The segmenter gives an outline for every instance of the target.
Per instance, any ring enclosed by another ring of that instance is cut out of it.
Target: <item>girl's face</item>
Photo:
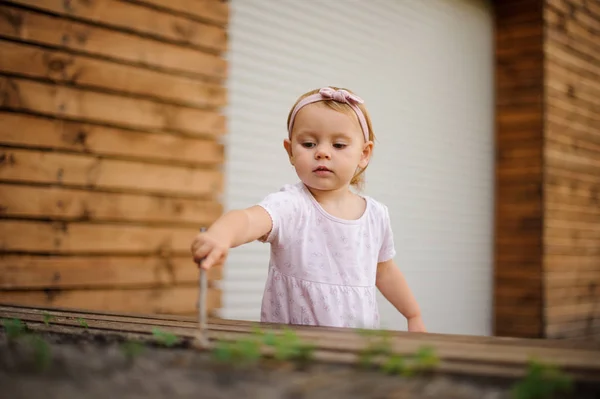
[[[365,143],[363,134],[357,116],[336,111],[321,103],[317,102],[304,107],[297,113],[292,131],[291,140],[284,140],[284,146],[299,177],[307,186],[316,190],[329,191],[348,187],[358,167],[362,168],[366,167],[369,161],[373,145],[371,141]]]

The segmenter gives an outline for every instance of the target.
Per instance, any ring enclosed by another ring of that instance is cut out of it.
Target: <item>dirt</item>
[[[78,336],[47,333],[42,335],[51,349],[46,369],[36,359],[31,342],[20,338],[17,342],[9,342],[4,332],[0,330],[0,386],[6,398],[16,399],[25,398],[104,398],[235,398],[239,397],[268,399],[273,398],[299,399],[308,398],[389,398],[508,399],[512,381],[433,375],[406,377],[387,375],[378,371],[368,371],[347,365],[314,364],[303,370],[271,361],[252,367],[233,367],[214,361],[209,353],[194,351],[186,342],[170,348],[145,344],[141,353],[131,360],[124,355],[122,338],[84,334]],[[583,399],[597,397],[588,388],[589,393],[581,389],[570,397]]]

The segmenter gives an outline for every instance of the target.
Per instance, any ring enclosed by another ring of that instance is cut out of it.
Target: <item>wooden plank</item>
[[[546,254],[550,256],[558,255],[575,256],[590,256],[596,258],[600,255],[600,248],[589,243],[585,244],[575,242],[566,240],[562,240],[562,242],[549,242],[546,248]],[[553,239],[553,241],[557,241],[559,239]]]
[[[596,106],[600,103],[597,96],[600,95],[600,84],[587,77],[579,75],[569,70],[554,62],[548,62],[545,71],[548,77],[545,86],[550,88],[559,93],[563,93],[589,103]]]
[[[99,90],[106,90],[118,93],[151,97],[166,102],[174,102],[180,104],[208,108],[221,107],[226,105],[227,101],[226,88],[222,85],[201,81],[187,77],[174,75],[163,72],[70,53],[63,51],[50,49],[24,43],[16,43],[0,39],[0,53],[4,54],[0,59],[0,71],[3,72],[50,80],[54,82]]]
[[[60,256],[0,255],[0,290],[20,289],[95,288],[108,288],[169,286],[188,283],[194,283],[198,281],[198,271],[193,262],[190,255],[162,257],[155,256],[137,257],[126,257],[104,256],[99,257],[83,256],[68,257]],[[207,280],[211,282],[222,279],[223,273],[222,264],[210,269],[207,275]]]
[[[227,62],[220,56],[202,52],[197,50],[113,30],[81,23],[53,16],[46,15],[2,5],[0,9],[0,36],[32,43],[40,44],[108,58],[137,65],[153,67],[201,78],[208,78],[220,81],[226,78],[227,68]]]
[[[157,131],[169,130],[182,132],[189,135],[214,137],[225,132],[225,116],[217,112],[160,103],[142,99],[89,91],[64,86],[48,84],[29,80],[0,76],[0,108],[29,112],[39,113],[50,116],[63,117],[142,130]]]
[[[585,139],[572,134],[571,131],[566,131],[557,129],[553,129],[549,126],[546,133],[546,143],[551,145],[549,146],[558,150],[584,157],[595,159],[600,156],[600,133],[598,136],[598,141]]]
[[[596,104],[596,100],[591,101],[581,97],[581,95],[573,90],[567,92],[557,89],[550,85],[546,85],[546,101],[551,103],[557,107],[582,117],[584,121],[589,121],[595,124],[599,122],[600,118],[598,115],[600,112],[600,105]]]
[[[549,63],[557,64],[568,70],[590,79],[597,79],[600,77],[600,73],[592,67],[584,60],[580,59],[577,55],[572,53],[568,48],[557,42],[551,42],[547,41],[545,45],[545,55]]]
[[[593,38],[600,35],[600,27],[595,19],[589,21],[585,18],[586,12],[580,9],[579,12],[565,14],[564,12],[551,6],[544,7],[544,21],[549,29],[556,31],[561,32],[566,36],[577,40],[589,47],[591,51],[597,51],[599,47],[594,42]]]
[[[218,51],[224,51],[227,47],[227,34],[224,28],[199,22],[195,20],[161,12],[155,9],[142,6],[138,4],[114,0],[105,0],[98,2],[91,2],[84,0],[72,0],[68,2],[61,0],[11,0],[11,2],[62,15],[76,18],[80,20],[94,22],[110,27],[114,27],[150,35],[160,39],[164,39],[175,42],[195,45]],[[189,6],[192,2],[187,2]]]
[[[29,221],[0,220],[0,250],[4,252],[27,252],[39,254],[74,254],[101,255],[109,253],[114,255],[165,254],[184,254],[189,253],[192,240],[199,230],[195,228],[142,226],[82,223],[45,222]]]
[[[600,160],[596,159],[593,157],[583,157],[579,154],[574,154],[573,151],[566,152],[558,149],[551,143],[546,143],[545,155],[546,167],[551,168],[566,169],[575,172],[580,172],[592,176],[600,176]]]
[[[568,271],[577,272],[583,272],[596,271],[600,270],[600,255],[596,256],[587,256],[579,254],[580,255],[559,255],[547,256],[544,263],[544,266],[547,273]]]
[[[545,307],[564,306],[574,304],[581,304],[590,303],[595,304],[600,303],[600,281],[591,281],[585,285],[581,285],[566,287],[557,287],[547,288],[545,291]],[[598,318],[600,319],[600,314],[598,314]]]
[[[95,310],[122,311],[127,312],[155,313],[160,314],[194,312],[196,308],[198,294],[198,290],[197,286],[188,286],[117,290],[102,290],[98,289],[82,290],[30,291],[8,291],[0,290],[0,302],[22,303],[27,305],[73,307]],[[220,290],[211,287],[207,293],[207,309],[211,311],[221,307]]]
[[[600,143],[600,134],[590,126],[579,121],[574,120],[570,120],[555,113],[556,107],[554,110],[546,115],[547,129],[549,134],[553,135],[557,132],[563,132],[574,138],[578,138],[587,142]]]
[[[596,319],[594,320],[579,320],[563,323],[549,323],[546,327],[546,332],[548,337],[556,337],[573,338],[577,336],[582,336],[600,331],[600,319]]]
[[[540,281],[542,277],[541,268],[541,262],[529,262],[531,263],[516,262],[496,261],[494,269],[494,275],[495,281],[502,281],[503,284],[509,280],[523,281],[527,284],[534,282]]]
[[[590,207],[589,209],[583,208],[578,208],[566,209],[556,204],[548,204],[545,215],[546,215],[547,220],[551,220],[557,223],[572,225],[568,228],[573,228],[576,223],[581,229],[586,230],[596,231],[600,230],[600,203],[595,207]]]
[[[546,359],[564,367],[579,368],[585,365],[589,367],[600,368],[600,362],[594,351],[599,350],[594,344],[557,342],[546,345],[548,341],[515,339],[506,340],[493,337],[460,336],[444,334],[418,334],[393,331],[391,335],[391,343],[393,351],[400,354],[411,354],[424,345],[431,346],[442,360],[467,360],[484,363],[495,362],[512,366],[527,365],[531,356]],[[164,326],[180,335],[192,337],[197,325],[191,319],[186,323],[172,323],[170,318],[163,321],[161,315],[154,318],[134,318],[130,321],[119,315],[120,322],[87,312],[71,311],[64,311],[57,312],[50,308],[48,313],[56,317],[50,325],[76,325],[78,316],[89,320],[89,328],[103,328],[115,330],[143,332],[149,334],[156,325]],[[358,352],[364,348],[365,339],[356,333],[356,329],[340,329],[322,327],[292,326],[300,339],[312,342],[317,348],[341,352]],[[281,325],[223,320],[212,320],[207,329],[212,333],[230,333],[245,334],[252,333],[254,327],[266,328],[276,334],[281,334]],[[12,306],[3,306],[0,310],[1,314],[10,317],[18,317],[26,321],[43,321],[42,309],[33,309],[29,311],[11,311],[7,309],[20,309]]]
[[[579,320],[587,318],[592,319],[600,318],[600,307],[597,301],[591,302],[551,306],[545,308],[547,323],[561,323]]]
[[[154,6],[159,9],[167,10],[199,19],[209,21],[219,25],[227,25],[229,18],[229,7],[227,2],[215,0],[197,0],[193,1],[185,0],[170,0],[167,2],[163,0],[139,0],[133,2],[140,2],[140,3]]]
[[[596,222],[564,221],[553,219],[547,219],[545,225],[545,238],[567,238],[585,241],[599,240],[600,243],[600,225]]]
[[[214,140],[208,140],[172,134],[154,133],[112,128],[96,125],[0,111],[0,144],[23,147],[31,147],[39,149],[52,149],[125,159],[130,159],[142,161],[158,161],[195,166],[218,165],[224,163],[224,147]]]
[[[82,155],[5,148],[0,150],[0,181],[57,184],[63,186],[69,186],[154,193],[165,195],[170,194],[176,194],[192,196],[204,195],[213,197],[218,196],[222,189],[222,172],[215,170],[204,170],[185,167],[149,164],[136,162],[105,159]]]
[[[197,226],[209,226],[223,213],[223,206],[216,201],[133,194],[115,193],[56,187],[44,187],[4,184],[0,184],[0,213],[1,217],[40,219],[62,221],[79,221],[133,223],[154,224],[193,224]]]

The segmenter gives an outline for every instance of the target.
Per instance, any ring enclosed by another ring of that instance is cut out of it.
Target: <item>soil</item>
[[[28,398],[122,398],[256,398],[266,399],[277,398],[295,399],[310,398],[389,398],[508,399],[512,381],[437,375],[406,377],[387,375],[379,371],[369,371],[348,365],[314,364],[305,369],[266,361],[252,367],[234,367],[218,363],[207,353],[191,349],[188,341],[174,347],[168,348],[146,343],[142,352],[132,360],[128,360],[121,348],[124,340],[119,336],[94,335],[85,333],[81,335],[68,335],[49,333],[40,334],[49,343],[51,356],[49,365],[44,369],[36,362],[31,342],[21,339],[16,342],[9,342],[4,332],[0,330],[0,386],[5,397],[13,399]],[[578,386],[577,391],[568,397],[583,399],[597,397],[600,391]]]

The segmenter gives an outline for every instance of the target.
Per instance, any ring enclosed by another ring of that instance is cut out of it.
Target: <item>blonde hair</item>
[[[345,114],[350,115],[358,121],[356,114],[352,108],[347,104],[331,100],[324,100],[319,102],[334,110]],[[369,141],[375,142],[375,135],[373,130],[370,116],[363,102],[362,104],[356,104],[364,115],[367,124]],[[364,168],[357,167],[357,171],[349,183],[358,189],[362,189],[364,182],[364,178],[363,174],[369,165]],[[309,96],[318,93],[320,89],[315,89],[301,95],[290,109],[287,120],[286,127],[289,126],[290,120],[294,109],[299,102]],[[332,86],[328,86],[335,90],[345,90],[352,94],[356,94],[349,89]]]

